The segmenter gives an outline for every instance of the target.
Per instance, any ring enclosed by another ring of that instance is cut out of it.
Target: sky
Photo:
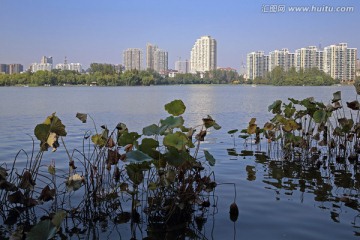
[[[86,69],[92,62],[118,64],[123,63],[123,51],[128,48],[142,48],[145,61],[146,43],[151,43],[169,52],[169,68],[174,69],[175,61],[189,59],[191,49],[197,39],[205,35],[209,35],[217,40],[217,67],[231,67],[241,71],[246,63],[246,56],[249,52],[262,50],[266,53],[276,49],[288,48],[292,52],[301,47],[314,46],[325,46],[345,42],[351,47],[360,49],[360,0],[333,0],[329,1],[289,0],[99,0],[31,0],[0,0],[0,64],[20,63],[27,69],[31,63],[40,62],[42,56],[52,56],[55,64],[63,62],[66,55],[68,62],[81,63]],[[290,7],[318,7],[316,12],[291,12]],[[332,12],[326,11],[331,7],[336,11],[336,7],[353,7],[353,12]]]

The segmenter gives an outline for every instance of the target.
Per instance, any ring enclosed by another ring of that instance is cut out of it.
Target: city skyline
[[[122,52],[129,47],[140,47],[144,50],[147,42],[155,43],[168,52],[169,68],[173,68],[174,63],[179,59],[190,59],[190,52],[195,40],[204,35],[209,35],[216,39],[218,44],[217,67],[231,67],[239,70],[246,59],[246,54],[260,49],[266,52],[283,48],[296,49],[302,46],[327,46],[334,43],[347,42],[349,46],[360,49],[360,35],[356,33],[357,24],[360,20],[360,1],[343,1],[335,0],[330,3],[326,1],[281,1],[276,3],[279,8],[279,12],[271,12],[271,8],[275,2],[259,1],[250,3],[235,1],[173,1],[160,0],[155,3],[143,0],[125,1],[110,0],[105,2],[79,0],[75,1],[65,0],[61,2],[40,0],[35,2],[15,0],[3,0],[1,4],[3,12],[0,16],[0,26],[2,30],[2,37],[0,41],[0,63],[22,63],[26,69],[41,56],[51,56],[60,62],[66,56],[71,57],[72,61],[83,63],[85,70],[92,62],[116,64],[122,63]],[[288,6],[315,6],[353,6],[353,12],[289,12]],[[281,12],[280,5],[286,7],[285,12]]]

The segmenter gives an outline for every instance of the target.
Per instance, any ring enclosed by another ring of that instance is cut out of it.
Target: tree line
[[[256,84],[263,84],[279,86],[287,86],[285,85],[298,86],[306,85],[315,86],[320,86],[331,85],[340,83],[340,80],[334,79],[329,75],[322,71],[316,68],[306,69],[300,69],[298,72],[294,67],[285,72],[281,67],[275,67],[272,71],[267,73],[264,77],[259,77],[255,78],[252,82]]]
[[[17,74],[0,74],[0,86],[15,86],[19,85],[40,86],[49,85],[53,86],[66,85],[87,85],[110,86],[138,86],[182,84],[230,84],[234,83],[239,84],[260,84],[275,85],[279,86],[284,85],[331,85],[339,82],[323,72],[316,69],[301,70],[298,72],[293,68],[288,71],[284,71],[281,67],[277,67],[262,78],[257,78],[253,80],[246,80],[243,75],[239,75],[236,71],[230,71],[219,69],[206,72],[203,74],[178,73],[173,77],[164,76],[152,70],[135,70],[121,71],[121,69],[116,69],[114,65],[106,64],[92,63],[86,73],[79,73],[75,71],[66,70],[38,71],[34,73],[28,72]]]

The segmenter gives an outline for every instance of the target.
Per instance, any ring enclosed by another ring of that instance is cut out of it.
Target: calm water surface
[[[230,129],[246,127],[251,117],[256,117],[258,123],[264,123],[273,116],[267,111],[268,106],[277,99],[286,100],[290,98],[301,99],[312,96],[327,103],[331,102],[333,92],[341,90],[344,101],[351,101],[356,98],[353,86],[339,87],[308,87],[234,86],[191,85],[185,86],[117,87],[78,87],[0,88],[0,164],[11,164],[18,150],[23,149],[31,153],[33,128],[54,111],[66,126],[68,135],[65,139],[68,148],[81,148],[83,133],[93,127],[91,123],[83,124],[75,118],[77,112],[89,113],[99,126],[105,124],[112,130],[118,122],[126,123],[130,131],[141,131],[143,127],[155,123],[168,115],[162,106],[175,99],[182,99],[187,107],[184,117],[186,126],[195,126],[202,123],[201,119],[209,114],[222,126],[221,130],[211,132],[202,147],[208,149],[218,161],[213,169],[218,183],[236,183],[237,201],[240,212],[238,220],[234,223],[229,220],[229,207],[235,197],[232,185],[221,185],[216,188],[218,202],[216,211],[211,210],[203,232],[207,239],[354,239],[360,236],[359,206],[338,200],[343,197],[358,193],[358,189],[353,187],[359,185],[354,184],[349,187],[341,185],[341,168],[338,178],[324,178],[309,170],[302,172],[297,165],[284,167],[281,162],[270,162],[261,158],[236,156],[229,156],[227,149],[233,148],[233,141],[227,133]],[[47,152],[44,157],[45,164],[55,159],[57,165],[66,169],[66,157],[61,149],[55,153]],[[130,239],[129,226],[121,226],[120,231],[122,238]],[[118,239],[119,232],[106,233],[103,238]],[[17,161],[20,167],[26,160],[26,155],[22,154]],[[241,140],[237,139],[236,151],[241,152],[243,145]]]

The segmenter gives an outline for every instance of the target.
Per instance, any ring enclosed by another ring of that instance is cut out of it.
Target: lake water
[[[259,157],[246,157],[229,155],[227,149],[234,148],[233,140],[226,132],[232,129],[246,127],[251,117],[256,117],[258,122],[263,124],[273,116],[267,110],[269,105],[278,99],[285,100],[289,98],[302,99],[313,96],[317,100],[330,103],[334,92],[341,90],[344,102],[355,100],[356,94],[353,86],[310,87],[293,87],[209,85],[185,85],[181,86],[118,87],[48,87],[30,88],[12,87],[0,88],[0,164],[11,165],[18,150],[22,149],[31,153],[33,129],[54,111],[66,126],[68,135],[65,139],[68,148],[78,148],[82,146],[82,139],[85,131],[93,128],[91,121],[83,125],[75,116],[77,112],[89,113],[98,126],[105,124],[112,130],[118,122],[126,123],[130,131],[141,131],[143,127],[157,122],[168,115],[162,106],[175,99],[182,99],[187,107],[184,117],[186,126],[195,126],[202,123],[202,118],[211,115],[223,128],[218,131],[211,131],[202,147],[210,151],[217,161],[213,169],[218,183],[235,183],[237,195],[236,202],[239,208],[239,218],[234,224],[229,218],[229,206],[233,202],[234,192],[232,185],[220,185],[216,188],[217,204],[216,210],[211,210],[203,231],[204,236],[208,239],[352,239],[360,237],[359,203],[340,201],[344,197],[355,196],[359,193],[358,182],[359,174],[349,180],[354,184],[342,185],[343,169],[338,169],[335,176],[324,177],[310,170],[301,171],[298,166],[275,161],[269,161]],[[57,166],[66,169],[67,165],[65,152],[60,148],[56,153],[46,152],[44,156],[44,165],[49,164],[52,159],[57,162]],[[123,225],[119,230],[102,235],[104,239],[129,239],[130,233],[129,226]],[[237,137],[235,150],[240,153],[244,148],[242,139]],[[20,154],[17,166],[23,166],[26,160],[26,154]]]

